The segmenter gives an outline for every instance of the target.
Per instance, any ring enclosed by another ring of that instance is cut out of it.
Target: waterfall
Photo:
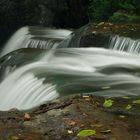
[[[25,65],[15,70],[6,77],[3,80],[0,85],[0,110],[8,110],[12,108],[17,108],[23,110],[30,109],[39,105],[45,102],[45,103],[58,97],[68,96],[74,94],[87,93],[91,93],[95,95],[106,96],[124,96],[133,95],[137,96],[140,95],[139,91],[140,89],[140,56],[106,49],[100,48],[60,48],[53,50],[47,51],[40,56],[35,62],[28,63]]]
[[[110,46],[109,48],[115,50],[121,51],[125,51],[131,53],[139,54],[140,50],[140,39],[134,40],[130,38],[126,37],[121,37],[118,35],[114,35],[116,36],[111,37]]]
[[[54,48],[63,40],[69,35],[70,35],[71,31],[62,29],[52,29],[40,27],[24,27],[20,29],[10,38],[10,39],[3,48],[2,53],[1,51],[1,56],[3,56],[8,53],[21,48],[36,48],[45,49]]]
[[[0,110],[5,111],[14,108],[21,110],[31,109],[37,106],[50,101],[59,97],[74,95],[83,93],[84,94],[89,93],[94,95],[114,97],[119,96],[139,96],[140,86],[140,54],[139,56],[140,48],[140,40],[133,39],[116,35],[108,35],[94,32],[90,26],[85,26],[75,32],[62,29],[52,29],[40,27],[24,27],[20,29],[15,33],[4,47],[1,53],[0,64]]]

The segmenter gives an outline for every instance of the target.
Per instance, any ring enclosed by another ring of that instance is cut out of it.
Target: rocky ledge
[[[140,100],[135,98],[130,97],[116,98],[108,98],[85,95],[83,96],[71,97],[63,99],[56,100],[50,103],[41,105],[41,106],[29,111],[23,111],[21,112],[15,109],[13,109],[7,112],[0,112],[0,139],[3,140],[130,140],[134,139],[135,140],[140,140]]]

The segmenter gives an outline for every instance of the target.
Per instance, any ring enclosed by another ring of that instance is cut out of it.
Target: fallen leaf
[[[66,123],[67,124],[71,126],[77,125],[76,124],[76,122],[72,120],[67,120]]]
[[[86,95],[84,95],[83,98],[90,98],[90,96]]]
[[[135,104],[140,104],[140,100],[136,100],[132,102]]]
[[[108,25],[113,26],[113,24],[112,23],[108,23]]]
[[[103,107],[108,108],[112,106],[114,101],[110,99],[106,100],[105,101],[103,104]]]
[[[75,121],[71,121],[70,124],[70,125],[74,126],[72,125],[76,125],[76,122]]]
[[[92,136],[96,135],[96,131],[94,130],[84,130],[80,131],[77,135],[79,137],[85,137]]]
[[[68,130],[68,134],[73,134],[73,131],[72,130]]]
[[[118,116],[123,119],[124,118],[126,117],[123,115]]]
[[[16,136],[12,136],[8,139],[11,140],[18,140],[20,139]]]
[[[28,113],[25,113],[24,116],[24,120],[28,121],[29,119],[30,121],[31,117]]]
[[[131,97],[125,96],[121,98],[125,99],[131,99]]]
[[[107,29],[107,27],[103,27],[103,29]]]
[[[97,25],[99,26],[104,25],[104,22],[101,22]]]
[[[132,106],[133,105],[129,104],[126,106],[126,110],[128,110],[132,108]]]
[[[88,101],[90,101],[90,99],[91,101],[90,96],[84,95],[83,98]]]

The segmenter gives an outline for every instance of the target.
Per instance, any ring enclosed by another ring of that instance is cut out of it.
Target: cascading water
[[[60,47],[66,47],[71,48],[75,47],[78,48],[85,47],[83,48],[93,47],[97,47],[110,49],[120,51],[125,51],[125,52],[138,54],[140,51],[140,39],[132,39],[128,37],[125,37],[117,35],[100,32],[94,31],[94,27],[95,28],[92,24],[87,24],[89,25],[84,26],[71,34],[69,38],[66,39],[59,44]]]
[[[40,27],[24,27],[20,29],[15,33],[4,47],[1,53],[1,56],[3,56],[8,53],[21,48],[37,48],[44,49],[55,48],[59,43],[60,42],[65,39],[69,34],[70,36],[71,31],[62,29],[52,29]]]
[[[0,110],[8,110],[12,108],[17,108],[21,110],[31,109],[43,103],[57,98],[58,97],[68,96],[74,94],[89,93],[102,96],[139,96],[140,86],[140,56],[135,52],[139,52],[139,40],[133,40],[129,38],[125,38],[117,36],[111,36],[111,40],[109,43],[110,36],[106,36],[103,42],[101,42],[103,36],[93,33],[93,40],[92,44],[88,44],[90,48],[80,48],[82,47],[86,47],[84,41],[86,41],[86,31],[88,28],[84,27],[77,32],[70,35],[70,37],[64,40],[71,32],[66,30],[53,30],[35,27],[25,27],[15,34],[6,46],[1,54],[3,55],[12,52],[5,56],[0,59],[0,106]],[[99,42],[95,41],[97,37],[102,37],[98,39]],[[20,48],[26,48],[28,49],[16,50]],[[40,50],[41,48],[45,48],[47,50]],[[60,44],[55,43],[56,39]],[[117,50],[126,51],[128,52],[121,52]],[[12,48],[10,48],[10,44],[12,44]],[[48,49],[53,47],[56,49]],[[29,49],[31,46],[33,49]],[[70,48],[72,47],[78,47],[76,48]],[[40,49],[34,49],[39,47]],[[10,52],[14,50],[17,51]]]
[[[115,36],[113,36],[111,37],[110,46],[109,48],[115,50],[122,51],[126,51],[126,52],[138,54],[140,51],[140,39],[134,40],[130,38],[126,37],[121,37],[117,35]]]
[[[139,96],[140,85],[140,67],[139,60],[140,62],[140,57],[135,55],[110,50],[95,48],[90,48],[86,49],[82,48],[78,49],[70,48],[61,49],[63,48],[49,51],[44,55],[42,52],[42,57],[39,58],[38,61],[24,65],[24,66],[17,69],[11,73],[1,82],[0,87],[1,94],[0,95],[0,110],[7,110],[11,108],[17,108],[21,110],[29,109],[48,101],[55,99],[62,96],[68,96],[74,94],[87,93],[91,93],[96,95],[105,96],[123,96],[132,95]]]

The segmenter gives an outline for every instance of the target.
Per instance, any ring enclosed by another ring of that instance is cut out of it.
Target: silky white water
[[[117,36],[113,36],[111,37],[110,46],[109,48],[115,50],[121,51],[125,51],[131,53],[139,54],[140,52],[140,39],[134,39],[136,40],[127,37],[123,37],[116,35]]]
[[[71,31],[62,29],[54,29],[39,27],[30,27],[26,26],[28,27],[23,27],[16,32],[15,33],[9,40],[5,45],[3,48],[2,53],[1,51],[0,56],[3,56],[15,50],[23,48],[34,48],[47,49],[54,48],[63,40],[69,35],[71,34]]]
[[[19,68],[12,72],[1,82],[0,87],[0,110],[8,110],[12,108],[17,108],[23,110],[30,109],[39,105],[43,103],[57,98],[63,96],[68,96],[73,94],[90,93],[97,95],[104,96],[126,96],[131,95],[136,96],[140,95],[139,90],[140,92],[140,56],[127,53],[123,52],[114,51],[101,48],[65,48],[61,48],[48,51],[40,56],[36,62],[29,63]]]
[[[119,35],[108,36],[107,43],[100,45],[95,39],[94,46],[89,45],[88,48],[79,48],[82,47],[88,47],[86,46],[81,46],[83,41],[83,36],[86,36],[89,28],[86,26],[73,33],[69,30],[44,28],[40,27],[24,27],[15,33],[2,50],[1,55],[0,64],[0,110],[8,110],[14,108],[22,110],[30,109],[59,97],[69,96],[75,94],[89,93],[101,96],[139,96],[140,86],[140,54],[139,56],[140,48],[140,39],[136,40],[129,38],[118,36]],[[102,36],[97,40],[102,41]],[[16,50],[21,48],[25,48],[27,49]]]

